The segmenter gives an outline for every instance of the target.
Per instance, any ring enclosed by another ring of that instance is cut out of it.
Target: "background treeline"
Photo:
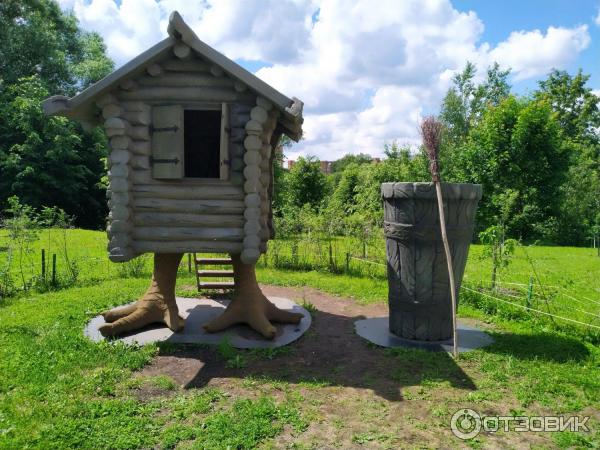
[[[85,131],[76,122],[60,117],[46,117],[41,108],[41,101],[54,94],[72,95],[113,71],[113,63],[106,55],[106,49],[101,36],[80,30],[75,17],[62,12],[53,0],[1,0],[0,5],[0,210],[9,207],[8,198],[18,196],[21,202],[39,210],[46,206],[56,206],[75,217],[77,226],[96,229],[103,228],[107,212],[105,179],[106,139],[101,129]]]
[[[600,124],[599,99],[586,84],[590,77],[579,72],[574,77],[565,72],[554,70],[538,86],[536,90],[525,96],[513,95],[508,81],[509,71],[503,71],[494,63],[479,83],[474,65],[468,62],[463,71],[457,75],[441,106],[440,118],[445,128],[441,159],[444,182],[482,183],[484,193],[477,219],[478,231],[498,226],[504,235],[528,242],[537,241],[556,244],[583,245],[600,232]],[[393,143],[384,147],[385,158],[376,164],[368,154],[350,154],[332,164],[332,175],[323,175],[319,169],[319,162],[315,157],[300,158],[291,169],[278,171],[276,206],[280,234],[323,231],[333,234],[349,234],[361,237],[380,227],[382,219],[382,205],[379,199],[380,183],[391,181],[429,181],[428,166],[424,153]]]
[[[500,225],[506,235],[526,241],[579,245],[586,244],[591,236],[600,234],[600,125],[599,100],[587,85],[588,77],[580,72],[574,76],[562,71],[552,71],[536,90],[525,96],[513,95],[508,80],[509,73],[495,65],[479,78],[470,63],[457,75],[441,106],[440,118],[446,127],[441,155],[444,181],[483,183],[484,193],[478,216],[479,231]],[[76,227],[103,229],[106,215],[105,182],[106,139],[101,129],[87,130],[67,118],[43,116],[41,101],[52,94],[72,95],[111,72],[113,64],[99,35],[79,30],[75,16],[63,13],[53,0],[5,0],[0,3],[0,210],[7,210],[10,196],[17,196],[21,203],[41,211],[45,207],[58,207],[74,218]],[[390,181],[425,181],[429,179],[426,160],[420,151],[392,143],[385,146],[385,158],[376,165],[368,155],[351,153],[333,163],[331,175],[321,174],[317,158],[300,158],[290,172],[277,166],[275,203],[278,231],[283,236],[301,233],[325,233],[329,235],[352,235],[364,239],[381,229],[382,207],[379,197],[380,183]]]

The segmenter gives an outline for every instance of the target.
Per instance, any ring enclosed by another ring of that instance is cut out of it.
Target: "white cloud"
[[[191,27],[196,31],[200,38],[234,59],[291,61],[298,57],[298,50],[308,38],[311,24],[310,12],[316,8],[308,2],[291,2],[251,0],[238,1],[230,0],[121,0],[58,0],[64,9],[72,9],[84,29],[98,31],[104,38],[111,56],[119,66],[165,37],[168,16],[173,9],[179,11]]]
[[[305,101],[305,139],[293,149],[292,158],[301,153],[312,153],[324,159],[334,159],[348,152],[382,153],[383,143],[397,140],[401,143],[416,144],[418,140],[417,125],[422,114],[436,111],[455,73],[463,68],[467,60],[475,62],[482,72],[493,61],[512,68],[515,79],[520,80],[547,73],[552,67],[565,68],[590,42],[587,26],[571,28],[549,27],[545,34],[538,30],[513,32],[506,40],[494,46],[481,41],[484,25],[474,12],[458,12],[448,0],[381,0],[377,2],[348,0],[125,0],[59,0],[64,8],[72,8],[85,29],[98,31],[106,40],[110,56],[120,65],[166,36],[168,13],[177,9],[200,38],[231,58],[261,61],[267,65],[258,71],[257,75],[290,97],[295,96]]]
[[[501,62],[504,66],[512,68],[516,80],[520,80],[530,78],[547,73],[550,68],[563,68],[576,59],[579,53],[589,46],[590,40],[587,24],[574,28],[549,27],[545,35],[538,30],[526,32],[520,31],[511,33],[508,39],[502,42],[488,54],[491,60]]]
[[[600,26],[600,6],[598,9],[598,12],[594,20],[595,24],[599,26]]]

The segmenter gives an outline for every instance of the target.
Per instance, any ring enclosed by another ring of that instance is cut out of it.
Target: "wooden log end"
[[[157,76],[161,75],[164,71],[162,67],[160,65],[156,64],[152,64],[146,69],[147,73],[151,76]]]

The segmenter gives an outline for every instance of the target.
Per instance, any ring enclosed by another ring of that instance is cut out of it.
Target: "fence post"
[[[329,242],[329,263],[330,271],[332,271],[333,273],[334,267],[333,256],[332,249],[332,245],[330,240]]]
[[[529,307],[531,306],[532,295],[533,291],[533,278],[534,277],[530,276],[527,293],[526,302],[526,306]]]
[[[348,252],[346,252],[346,263],[345,267],[346,269],[346,273],[349,273],[350,257],[350,253]]]
[[[366,241],[363,241],[363,253],[362,257],[365,258],[367,257],[367,246]]]
[[[45,249],[42,249],[41,252],[41,274],[44,281],[45,281],[46,277],[46,266],[45,253]]]
[[[192,271],[192,266],[191,255],[192,254],[188,253],[188,272],[191,273]]]
[[[52,257],[52,284],[55,285],[56,283],[56,254],[53,254]]]

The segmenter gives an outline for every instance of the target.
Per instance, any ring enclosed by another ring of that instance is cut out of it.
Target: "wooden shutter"
[[[222,103],[221,114],[221,122],[220,145],[220,179],[225,180],[229,180],[229,169],[230,165],[229,150],[228,146],[229,142],[230,127],[229,118],[229,105],[226,103]]]
[[[152,169],[152,177],[159,179],[179,179],[184,177],[184,131],[183,127],[184,121],[183,108],[179,105],[170,105],[168,106],[153,106],[152,113],[151,135],[152,141],[152,155],[151,159]]]

